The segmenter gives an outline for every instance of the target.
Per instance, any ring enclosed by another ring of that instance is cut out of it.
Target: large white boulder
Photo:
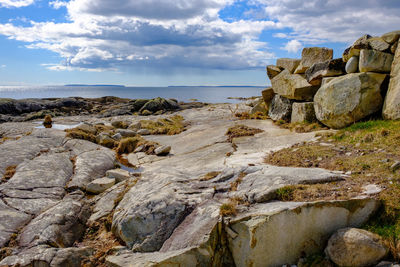
[[[320,88],[314,98],[314,106],[317,119],[329,127],[337,129],[345,127],[380,110],[383,103],[383,99],[381,93],[381,87],[387,75],[375,73],[355,73],[335,78]]]
[[[311,100],[316,92],[318,88],[307,82],[307,81],[302,75],[296,74],[292,74],[287,70],[285,69],[278,75],[271,80],[272,87],[275,93],[280,95],[289,99],[300,100]]]
[[[395,55],[395,57],[392,64],[392,68],[390,76],[389,88],[386,96],[384,105],[383,110],[383,117],[386,119],[392,119],[392,120],[400,118],[400,46],[398,46]]]
[[[337,231],[329,240],[325,251],[328,257],[335,263],[340,266],[352,266],[356,267],[371,266],[377,264],[388,253],[388,249],[379,236],[365,230],[353,228],[345,228]]]

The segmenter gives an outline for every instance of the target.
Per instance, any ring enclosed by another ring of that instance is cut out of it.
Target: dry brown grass
[[[223,216],[234,216],[237,214],[237,210],[236,208],[238,204],[238,203],[236,200],[232,199],[230,199],[229,202],[222,204],[220,208],[220,215]]]
[[[238,187],[243,180],[243,179],[247,174],[243,172],[241,172],[238,176],[238,178],[230,184],[230,191],[237,191]]]
[[[245,112],[237,112],[235,113],[235,117],[239,118],[241,120],[253,120],[251,119],[258,120],[265,120],[269,118],[269,116],[261,112],[256,112],[252,114],[248,113],[250,112],[243,111]]]
[[[68,129],[64,131],[67,132],[66,137],[72,138],[75,139],[80,139],[88,141],[95,143],[96,141],[96,136],[92,134],[85,132],[79,129],[74,128],[72,129]]]
[[[274,124],[277,125],[282,128],[288,129],[295,132],[299,133],[303,133],[317,131],[324,130],[328,130],[329,128],[318,122],[308,123],[309,122],[297,123],[290,123],[283,120],[278,120],[280,121],[275,121]]]
[[[184,119],[182,116],[178,115],[174,115],[167,118],[159,119],[155,121],[151,120],[142,120],[140,121],[141,125],[142,128],[147,129],[149,130],[151,134],[156,135],[166,134],[167,135],[175,135],[180,133],[184,131],[185,130],[185,126]]]
[[[145,152],[147,154],[153,154],[155,149],[159,145],[157,142],[149,141],[140,136],[136,136],[134,137],[124,138],[120,140],[119,144],[116,149],[117,154],[122,154],[126,153],[126,154],[134,152],[136,148],[140,147],[141,146],[143,147],[141,151],[141,152]]]
[[[218,176],[221,172],[222,171],[212,171],[214,172],[210,172],[206,174],[202,177],[201,176],[200,181],[207,181],[212,179]]]
[[[3,182],[10,180],[9,179],[13,177],[16,171],[17,166],[16,165],[12,165],[7,167],[3,176],[2,179]]]
[[[228,141],[231,142],[232,142],[233,138],[247,136],[254,136],[255,134],[263,132],[263,130],[256,128],[249,127],[245,125],[236,125],[232,127],[231,127],[227,130],[226,134],[228,137]]]

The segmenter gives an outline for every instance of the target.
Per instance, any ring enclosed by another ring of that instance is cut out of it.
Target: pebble
[[[141,129],[137,131],[138,134],[143,135],[149,135],[152,133],[147,129]]]
[[[389,168],[393,171],[395,171],[400,168],[400,162],[398,161],[397,161]]]
[[[157,148],[154,151],[154,153],[158,156],[163,156],[168,155],[171,149],[171,146],[161,146]]]

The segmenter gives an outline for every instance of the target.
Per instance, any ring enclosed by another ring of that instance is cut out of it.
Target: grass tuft
[[[249,127],[245,125],[236,125],[234,126],[229,128],[226,134],[228,137],[228,141],[231,142],[232,142],[233,138],[247,136],[254,136],[255,134],[263,132],[263,130],[256,128]]]
[[[231,200],[227,203],[225,203],[221,205],[220,210],[220,215],[225,216],[233,216],[237,214],[237,210],[236,208],[238,204],[237,201],[233,200]]]
[[[149,130],[151,134],[156,135],[166,134],[167,135],[175,135],[180,133],[184,131],[185,129],[184,118],[179,115],[175,115],[167,118],[159,119],[157,121],[147,120],[140,120],[141,128],[147,129]]]
[[[12,165],[7,167],[3,176],[2,179],[3,182],[7,181],[13,177],[16,171],[17,166],[16,165]]]
[[[287,185],[289,186],[285,186],[276,190],[276,199],[282,201],[291,201],[294,199],[294,195],[295,187],[291,185]]]

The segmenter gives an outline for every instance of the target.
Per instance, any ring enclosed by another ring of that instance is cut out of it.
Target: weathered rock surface
[[[78,155],[77,155],[75,163],[75,171],[72,177],[70,182],[68,184],[68,188],[72,189],[79,188],[85,190],[88,183],[98,178],[104,177],[107,170],[114,168],[115,157],[115,153],[111,150],[100,146],[96,146],[96,149],[84,152]]]
[[[340,59],[336,59],[323,62],[314,64],[308,69],[307,70],[305,74],[308,82],[313,85],[320,85],[323,77],[330,77],[339,76],[343,74],[344,74],[345,66],[344,62],[343,61],[341,57]]]
[[[290,99],[301,100],[311,100],[319,87],[314,86],[307,82],[307,80],[302,76],[298,74],[292,74],[287,70],[283,70],[281,73],[271,80],[272,87],[275,93]]]
[[[332,128],[342,128],[380,110],[383,103],[381,92],[381,86],[387,75],[375,73],[355,73],[336,78],[331,81],[320,88],[314,98],[314,106],[317,119],[326,125]]]
[[[171,150],[171,146],[164,145],[164,146],[157,147],[154,151],[154,153],[158,156],[164,156],[169,154]]]
[[[86,185],[86,191],[94,194],[98,194],[103,192],[109,188],[110,188],[115,184],[115,180],[114,178],[102,177],[104,178],[99,178],[92,181]]]
[[[112,178],[116,178],[115,179],[117,183],[123,181],[124,181],[130,178],[131,176],[129,171],[122,169],[118,168],[120,169],[116,169],[108,170],[106,173],[106,177]]]
[[[0,261],[0,266],[41,266],[58,267],[63,266],[76,267],[80,267],[83,260],[88,258],[94,251],[90,248],[56,248],[46,245],[34,246],[36,247],[29,248],[21,252],[16,255],[9,256]]]
[[[119,204],[114,214],[112,229],[115,235],[122,239],[130,249],[140,252],[150,252],[159,250],[163,244],[165,240],[167,240],[174,230],[193,209],[196,202],[196,195],[192,196],[194,200],[188,202],[188,197],[177,181],[174,174],[161,173],[157,175],[153,173],[141,175],[143,176],[133,188],[126,194]]]
[[[266,67],[267,75],[270,78],[268,79],[272,79],[280,73],[283,69],[284,68],[273,65],[269,65]]]
[[[312,102],[305,102],[303,103],[293,103],[292,107],[291,122],[291,123],[312,122],[316,121],[316,119],[314,107],[314,103]]]
[[[101,194],[97,196],[93,201],[94,204],[90,218],[87,220],[90,222],[94,222],[101,218],[111,214],[113,210],[118,203],[122,199],[123,193],[126,189],[129,184],[127,180],[123,182],[119,183],[108,189]]]
[[[270,104],[275,94],[272,87],[268,87],[270,88],[267,88],[262,91],[262,95],[264,103],[269,107]]]
[[[388,253],[388,249],[379,236],[365,230],[353,228],[346,228],[338,230],[329,240],[325,252],[333,262],[340,266],[371,266],[378,263]]]
[[[85,229],[85,223],[89,216],[89,210],[84,204],[79,201],[81,199],[75,200],[72,196],[65,199],[55,206],[42,213],[30,222],[21,232],[18,238],[18,242],[21,247],[30,247],[45,244],[50,244],[54,247],[62,248],[71,246],[75,241],[81,237]]]
[[[370,49],[369,40],[371,38],[373,38],[368,34],[361,37],[356,41],[354,42],[352,46],[346,49],[343,54],[343,61],[346,62],[352,57],[355,56],[359,57],[361,48],[362,49]]]
[[[308,68],[317,63],[326,62],[324,61],[332,60],[333,56],[333,50],[328,48],[322,47],[309,47],[304,49],[303,48],[301,61],[299,65],[294,72],[294,73],[298,74],[302,74],[305,73]]]
[[[359,65],[359,58],[358,56],[354,56],[350,58],[348,62],[347,62],[345,67],[346,73],[356,73],[358,71]]]
[[[385,119],[390,119],[394,120],[400,118],[400,46],[396,49],[396,53],[392,64],[392,68],[390,76],[389,88],[386,96],[384,105],[382,113]]]
[[[384,52],[384,51],[388,51],[390,47],[390,44],[383,40],[382,38],[378,37],[373,37],[368,40],[369,42],[370,47],[374,50]]]
[[[279,95],[275,95],[271,102],[271,104],[269,110],[268,115],[273,121],[283,120],[287,121],[290,120],[292,109],[292,101]]]
[[[393,60],[393,55],[389,53],[379,52],[380,51],[362,49],[360,52],[359,64],[359,68],[360,72],[370,72],[389,73],[391,69],[391,67]]]
[[[291,73],[295,73],[294,72],[299,65],[301,61],[300,59],[284,58],[278,58],[276,64],[277,66],[287,70]]]
[[[381,36],[384,41],[390,44],[392,44],[396,42],[398,40],[399,40],[400,35],[400,31],[394,31],[392,32],[386,33]]]
[[[265,165],[267,166],[249,168],[245,170],[241,170],[241,172],[248,173],[238,187],[237,191],[233,195],[244,199],[250,203],[259,203],[266,202],[276,197],[276,190],[286,185],[305,184],[311,184],[329,182],[343,180],[344,176],[340,174],[322,169],[312,168],[314,169],[306,168],[294,168],[271,166]]]
[[[42,151],[46,151],[55,146],[60,146],[62,143],[65,135],[66,134],[62,132],[49,129],[35,129],[30,135],[21,137],[20,139],[7,142],[0,145],[0,149],[2,153],[0,153],[0,177],[4,174],[5,169],[10,166],[19,164],[23,161],[27,159],[32,159],[38,155]]]
[[[296,264],[302,254],[310,255],[319,251],[333,232],[340,228],[349,226],[356,227],[362,225],[378,208],[378,202],[374,200],[362,199],[355,199],[347,201],[318,202],[312,203],[279,202],[264,204],[260,204],[237,216],[231,219],[229,228],[236,234],[229,238],[229,246],[234,259],[235,265],[239,267],[252,266],[281,266],[284,264]]]
[[[31,220],[31,216],[25,213],[12,208],[8,206],[0,199],[0,247],[3,247],[10,239],[13,234],[17,233],[18,229],[23,226]]]

